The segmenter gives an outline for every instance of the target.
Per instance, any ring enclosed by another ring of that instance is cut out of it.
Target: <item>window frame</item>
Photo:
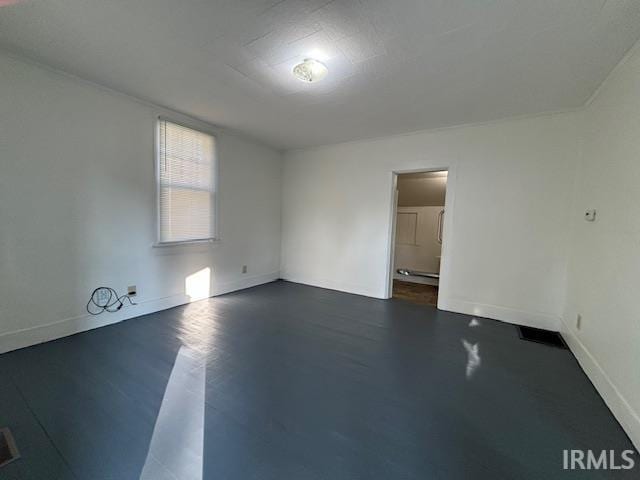
[[[199,124],[177,120],[173,118],[161,115],[156,117],[155,121],[154,138],[154,169],[155,191],[155,228],[155,241],[152,247],[166,247],[186,245],[209,244],[220,242],[219,221],[219,171],[218,148],[218,137],[216,132]],[[161,193],[160,170],[160,134],[161,122],[167,122],[208,135],[213,136],[213,154],[212,158],[213,164],[211,169],[213,177],[212,181],[213,193],[213,203],[211,224],[213,236],[209,238],[169,241],[161,241],[161,212],[160,199]]]

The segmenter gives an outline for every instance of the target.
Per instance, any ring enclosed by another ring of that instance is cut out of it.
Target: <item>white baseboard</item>
[[[88,314],[56,321],[47,324],[7,333],[0,335],[0,353],[18,349],[49,341],[112,324],[136,317],[156,312],[200,300],[191,298],[185,294],[177,294],[171,296],[143,301],[134,306],[128,306],[115,313],[104,313],[98,316],[93,316]],[[258,275],[212,286],[211,297],[275,281],[279,278],[279,271],[268,274]]]
[[[616,386],[608,375],[588,349],[568,326],[563,322],[562,334],[571,351],[577,359],[581,367],[620,424],[627,434],[638,451],[640,451],[640,415],[635,411]]]
[[[443,310],[499,320],[514,324],[556,331],[560,329],[560,318],[552,315],[536,312],[529,312],[501,306],[477,303],[456,299],[447,298],[440,296],[438,302],[438,309]],[[295,274],[291,272],[281,271],[281,278],[288,281],[323,288],[380,299],[387,299],[384,293],[358,285],[349,284],[321,278]]]
[[[442,310],[498,320],[518,325],[527,326],[549,330],[558,331],[560,327],[560,318],[555,316],[543,313],[524,311],[507,307],[495,305],[477,303],[468,301],[444,297],[440,296],[438,300],[438,308]]]
[[[341,282],[337,282],[333,280],[307,276],[308,275],[299,275],[294,273],[283,271],[281,274],[281,279],[296,283],[328,289],[365,296],[380,299],[385,299],[386,297],[379,292],[369,288],[358,285],[350,284]]]

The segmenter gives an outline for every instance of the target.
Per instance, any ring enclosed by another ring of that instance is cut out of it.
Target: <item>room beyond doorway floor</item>
[[[22,458],[0,469],[0,480],[100,480],[105,479],[202,480],[284,480],[565,479],[637,479],[639,471],[562,471],[562,449],[625,450],[633,447],[569,351],[520,340],[514,325],[450,313],[405,301],[379,300],[280,281],[176,308],[0,356],[0,427],[10,426]]]
[[[438,287],[436,286],[422,284],[397,280],[393,279],[393,298],[403,300],[407,300],[419,304],[436,306],[438,297]]]

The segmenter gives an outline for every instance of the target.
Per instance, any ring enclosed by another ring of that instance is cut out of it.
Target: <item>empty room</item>
[[[640,479],[640,1],[623,0],[0,0],[0,480],[465,480]]]

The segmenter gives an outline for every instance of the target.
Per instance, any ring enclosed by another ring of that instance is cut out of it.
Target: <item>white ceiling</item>
[[[79,76],[224,127],[236,129],[280,148],[295,148],[578,107],[585,102],[640,35],[640,0],[21,0],[0,0],[0,21],[0,47]],[[324,61],[329,67],[329,77],[316,85],[303,84],[289,73],[293,65],[308,55]]]

